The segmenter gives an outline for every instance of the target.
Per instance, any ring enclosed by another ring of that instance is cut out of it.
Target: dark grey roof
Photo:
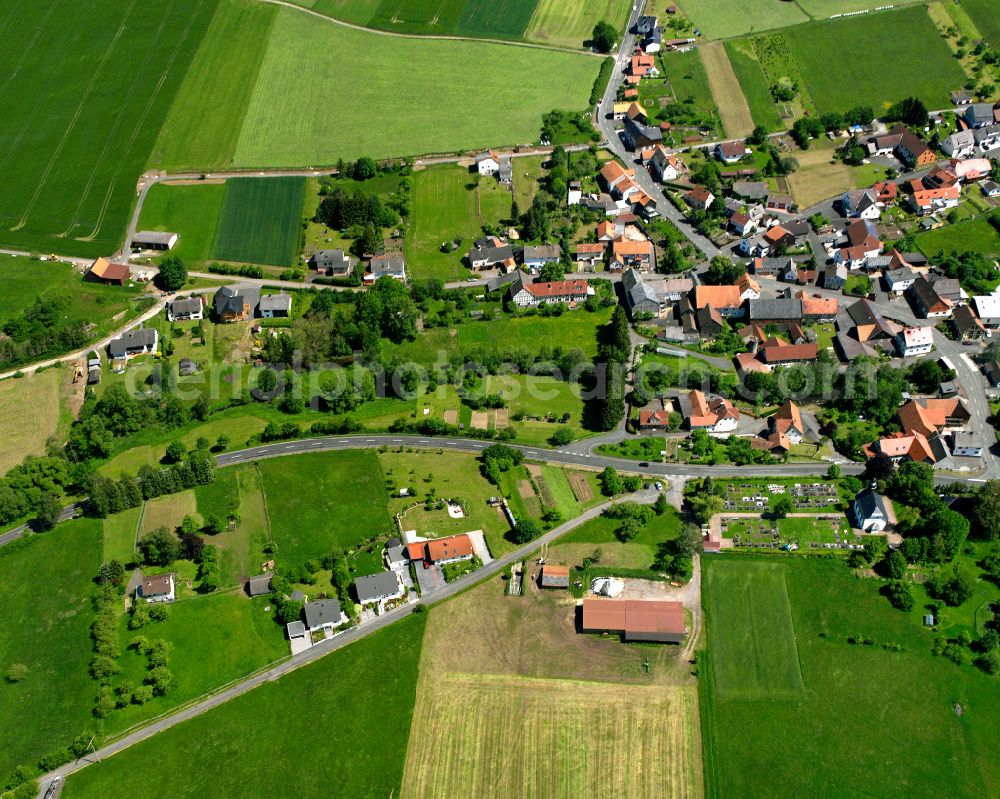
[[[622,285],[627,297],[630,309],[635,308],[637,304],[644,302],[651,302],[659,305],[660,300],[655,291],[645,282],[640,274],[635,270],[630,268],[623,273],[622,280]]]
[[[157,334],[155,328],[141,328],[128,332],[117,338],[111,340],[108,345],[109,352],[112,358],[123,358],[130,350],[151,349],[156,342]]]
[[[854,504],[854,508],[858,519],[861,521],[868,519],[889,519],[887,508],[883,497],[870,487],[861,492],[855,497]]]
[[[198,369],[196,362],[190,359],[180,359],[178,366],[178,371],[180,375],[187,375],[194,374]]]
[[[517,282],[531,281],[529,276],[519,270],[515,270],[504,275],[497,276],[491,279],[487,282],[487,289],[491,292],[495,291],[506,285]]]
[[[244,304],[249,305],[252,314],[258,303],[259,295],[259,289],[251,287],[242,287],[236,288],[229,286],[223,286],[214,294],[214,305],[217,316],[227,312],[238,314],[242,313]]]
[[[391,596],[397,594],[399,590],[398,578],[394,572],[385,571],[373,575],[363,576],[356,579],[354,584],[359,603],[364,604],[376,601],[386,596]]]
[[[994,116],[992,104],[986,103],[973,103],[963,112],[963,116],[973,124],[992,123]]]
[[[271,585],[272,573],[268,573],[263,574],[250,577],[248,581],[248,591],[251,596],[257,596],[271,593]]]
[[[286,624],[286,630],[289,640],[299,637],[303,637],[306,633],[306,628],[302,621],[294,621]]]
[[[766,299],[748,300],[748,306],[747,319],[751,321],[756,320],[802,320],[802,299],[792,298],[779,298],[777,299]]]
[[[405,275],[405,262],[403,256],[384,255],[373,257],[369,265],[371,274],[378,276],[385,275],[390,275],[401,276]]]
[[[556,244],[549,244],[545,245],[528,245],[523,248],[523,261],[539,259],[559,259],[562,253],[560,245]]]
[[[297,589],[292,592],[290,596],[291,601],[305,601],[306,596],[301,590]]]
[[[633,141],[640,137],[644,137],[651,142],[658,142],[662,141],[662,132],[659,127],[654,127],[641,124],[630,118],[625,118],[624,127],[627,136]]]
[[[327,624],[340,624],[342,615],[340,605],[337,599],[326,599],[308,603],[304,607],[304,611],[306,626],[311,629]]]
[[[760,200],[766,198],[769,192],[767,184],[762,181],[735,181],[732,186],[733,193],[740,197],[747,199]]]
[[[133,244],[145,243],[165,246],[169,244],[172,238],[178,237],[178,234],[170,232],[148,231],[137,231],[133,238]]]
[[[176,316],[196,313],[200,311],[202,307],[201,299],[196,297],[179,299],[170,303],[171,313]]]
[[[292,304],[292,298],[289,294],[279,293],[281,294],[265,295],[261,296],[259,303],[259,308],[262,313],[266,311],[277,311],[290,312]]]

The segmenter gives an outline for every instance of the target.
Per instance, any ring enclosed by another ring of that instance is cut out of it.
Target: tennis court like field
[[[804,692],[783,565],[778,563],[742,562],[735,560],[718,560],[708,564],[704,577],[704,597],[716,695],[723,699],[751,700],[760,699],[793,699]]]
[[[295,261],[306,183],[305,177],[278,177],[274,178],[243,178],[228,180],[213,256],[222,260],[289,266]]]

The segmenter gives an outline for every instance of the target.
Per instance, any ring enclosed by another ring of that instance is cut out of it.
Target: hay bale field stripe
[[[727,137],[742,138],[753,132],[754,123],[750,108],[731,63],[723,42],[717,41],[698,48],[708,79],[712,95],[719,112]]]

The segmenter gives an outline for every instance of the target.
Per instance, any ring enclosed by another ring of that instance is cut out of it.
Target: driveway
[[[473,545],[475,555],[480,558],[484,565],[493,561],[494,559],[490,552],[482,530],[475,530],[467,533],[471,540]]]
[[[426,568],[422,565],[418,565],[416,569],[422,595],[426,595],[440,590],[445,587],[446,583],[441,567],[435,564]]]

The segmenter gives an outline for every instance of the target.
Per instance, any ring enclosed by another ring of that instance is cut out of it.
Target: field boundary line
[[[254,460],[253,469],[257,479],[264,509],[264,516],[267,528],[267,533],[268,541],[273,544],[272,526],[270,518],[265,486],[262,474],[259,467],[259,461]]]
[[[577,50],[531,42],[479,37],[468,37],[438,34],[414,34],[393,32],[351,23],[293,3],[286,0],[255,0],[257,2],[284,7],[354,30],[389,37],[418,40],[430,40],[472,42],[477,43],[482,42],[544,50],[601,58],[606,58],[607,54],[596,53],[585,50]]]

